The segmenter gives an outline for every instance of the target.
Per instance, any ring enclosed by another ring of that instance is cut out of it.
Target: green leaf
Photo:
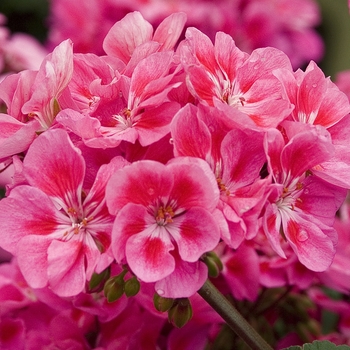
[[[315,341],[311,344],[309,343],[302,346],[294,346],[283,349],[284,350],[350,350],[350,347],[346,345],[340,345],[338,346],[326,340],[324,341]]]

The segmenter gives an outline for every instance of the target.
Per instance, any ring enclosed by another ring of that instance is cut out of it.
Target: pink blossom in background
[[[287,54],[296,68],[306,63],[311,59],[317,61],[323,56],[323,43],[315,28],[320,22],[320,12],[317,2],[312,0],[298,0],[293,2],[286,0],[235,0],[205,1],[183,0],[174,2],[166,0],[128,1],[105,0],[101,1],[93,0],[88,4],[84,1],[55,0],[51,1],[49,21],[50,25],[49,38],[49,46],[53,47],[67,38],[71,38],[76,45],[75,48],[76,52],[103,54],[102,45],[103,40],[111,27],[128,13],[136,10],[141,12],[145,19],[156,26],[166,17],[175,12],[184,12],[187,16],[187,27],[194,26],[214,40],[216,32],[222,31],[232,36],[237,43],[238,47],[249,53],[257,48],[270,46],[278,48]]]
[[[342,71],[337,74],[335,82],[339,89],[346,94],[349,100],[350,98],[350,70],[344,70],[346,71]]]
[[[38,40],[31,36],[24,33],[13,33],[12,35],[6,27],[6,17],[0,13],[0,81],[9,74],[19,72],[26,69],[30,69],[35,70],[39,69],[41,63],[49,51],[44,46],[40,44]]]

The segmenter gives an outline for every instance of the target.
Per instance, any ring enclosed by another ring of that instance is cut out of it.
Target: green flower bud
[[[155,308],[159,311],[162,312],[168,311],[173,305],[174,303],[174,299],[170,298],[165,298],[160,296],[156,293],[155,292],[153,300]]]
[[[106,269],[97,275],[97,273],[93,273],[91,280],[89,281],[88,288],[88,292],[92,293],[97,292],[99,292],[103,290],[105,282],[107,281],[110,276],[110,269],[109,267]]]
[[[223,268],[223,265],[221,261],[217,255],[213,252],[207,252],[203,258],[204,263],[207,265],[208,269],[208,273],[210,277],[218,277]]]
[[[137,280],[136,275],[125,282],[124,288],[125,294],[128,297],[134,296],[139,292],[140,288],[140,282]]]
[[[124,293],[124,284],[125,286],[124,276],[119,275],[109,279],[105,284],[104,289],[104,294],[107,299],[109,303],[113,302],[119,299]]]
[[[170,309],[168,312],[168,319],[175,327],[180,328],[184,326],[192,317],[193,313],[191,304],[188,298],[181,298],[176,300],[174,304]]]

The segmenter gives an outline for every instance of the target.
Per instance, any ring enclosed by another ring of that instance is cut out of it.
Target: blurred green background
[[[331,76],[334,81],[337,72],[350,68],[350,17],[348,7],[347,0],[317,0],[321,8],[323,21],[318,29],[325,41],[326,45],[326,52],[323,60],[319,64],[327,76]],[[47,17],[49,9],[49,0],[0,0],[0,12],[4,13],[8,18],[8,27],[14,32],[25,32],[33,35],[42,42],[45,41],[47,30]]]

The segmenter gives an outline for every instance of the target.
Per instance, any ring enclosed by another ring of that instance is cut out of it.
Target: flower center
[[[65,239],[69,240],[74,235],[75,235],[79,234],[81,229],[85,229],[90,221],[93,220],[93,217],[85,217],[81,218],[76,209],[72,207],[68,208],[67,212],[72,222],[70,230],[65,231],[64,235],[63,235]]]
[[[223,183],[221,178],[219,176],[217,179],[217,182],[220,192],[226,194],[228,196],[230,196],[230,192],[229,190],[224,183]]]
[[[294,211],[296,206],[303,201],[299,198],[303,190],[303,185],[301,182],[297,182],[294,188],[291,190],[287,187],[284,188],[281,196],[277,204],[280,209],[284,208],[288,208]]]
[[[115,121],[116,121],[116,125],[115,125],[118,129],[123,130],[128,129],[126,128],[132,127],[131,112],[132,111],[128,108],[124,108],[119,114],[115,115],[112,116]]]
[[[174,215],[175,215],[171,206],[163,207],[165,206],[160,206],[158,209],[156,219],[157,224],[161,226],[163,226],[174,221],[173,220]]]

